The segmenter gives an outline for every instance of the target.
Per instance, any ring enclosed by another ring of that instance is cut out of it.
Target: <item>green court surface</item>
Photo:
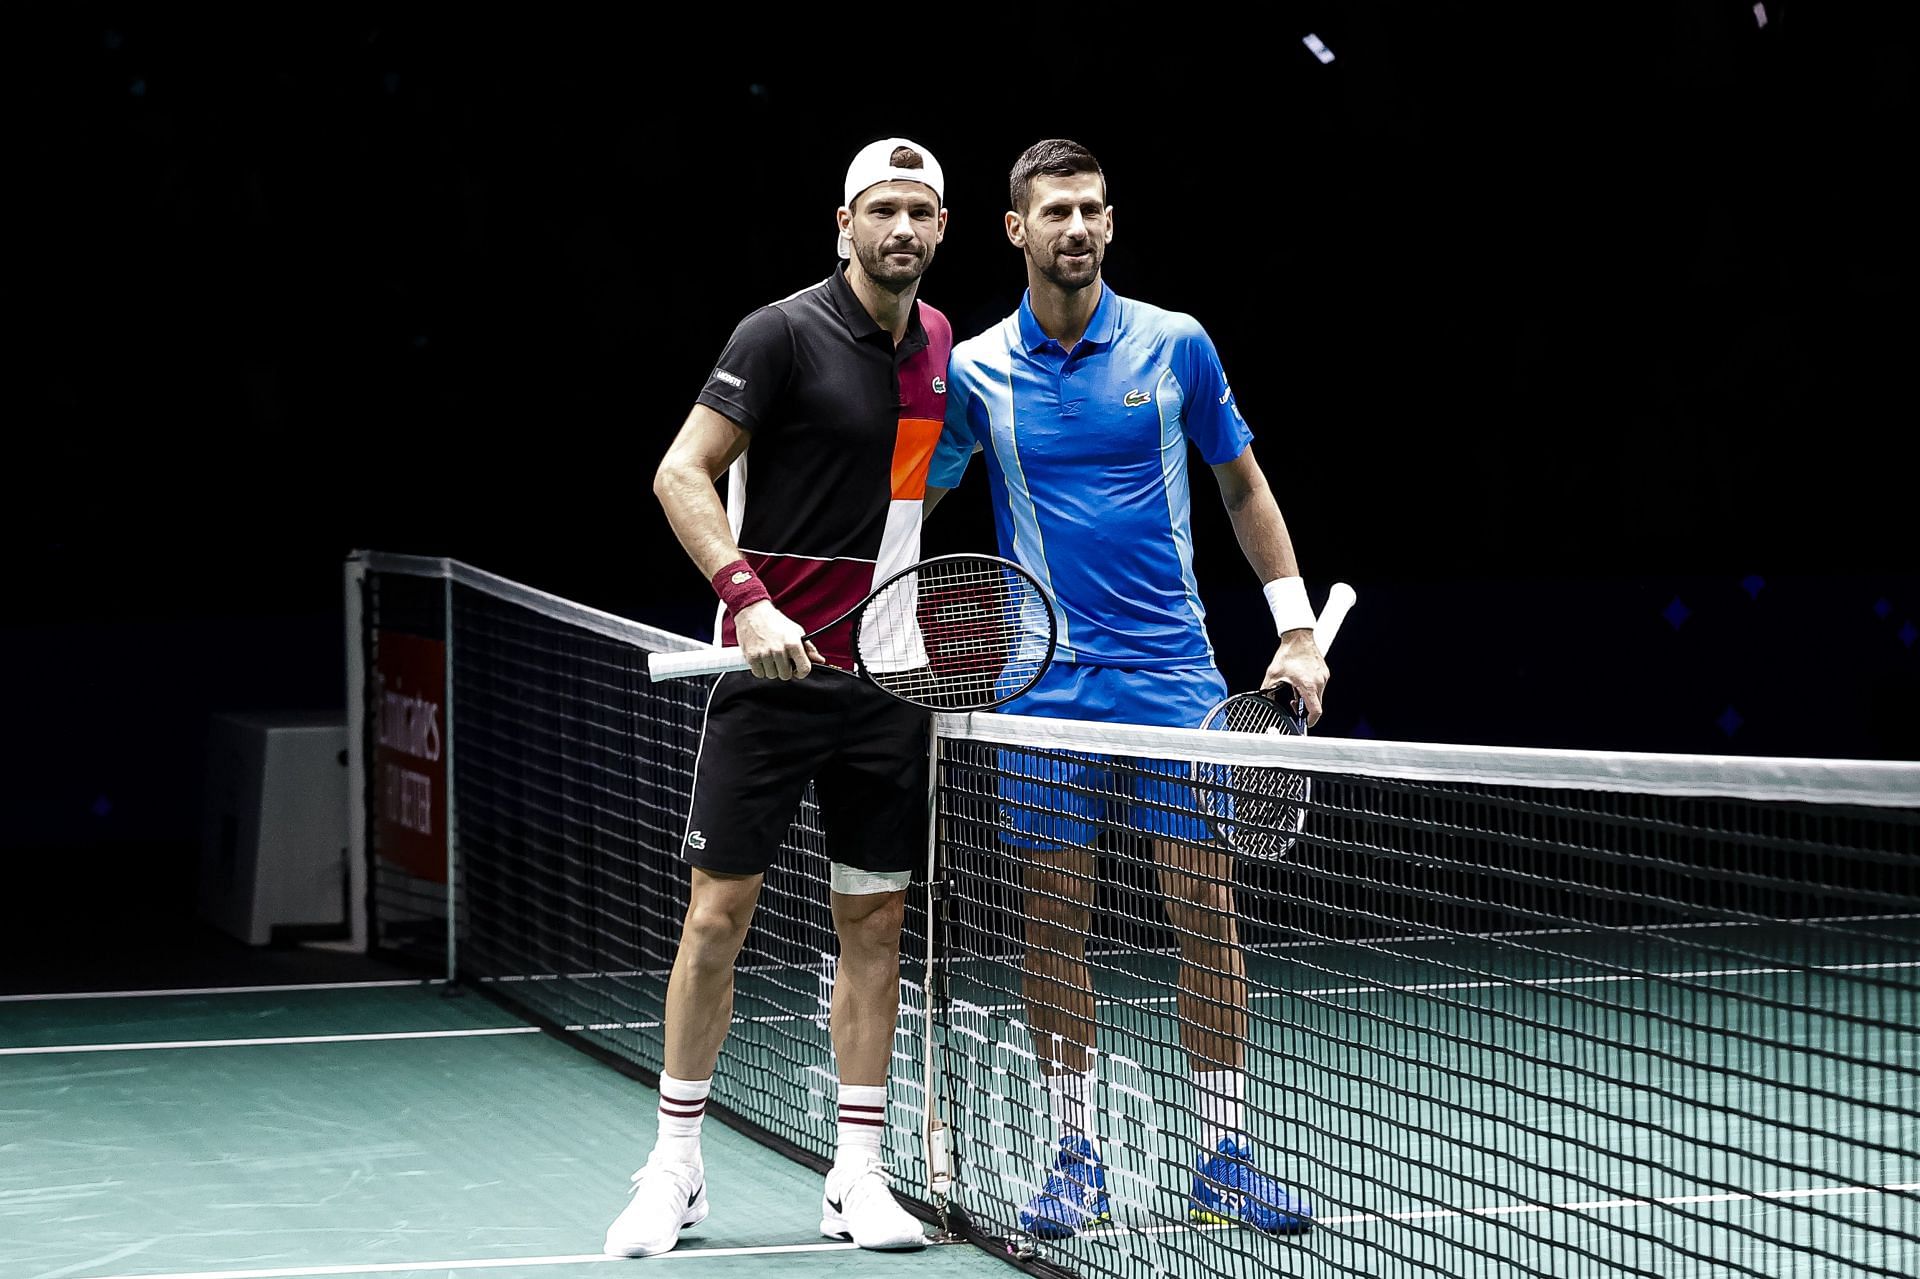
[[[1186,1223],[1194,1124],[1179,1044],[1172,956],[1138,951],[1094,955],[1103,1062],[1098,1100],[1114,1223],[1042,1249],[1043,1261],[1104,1275],[1438,1276],[1479,1279],[1519,1276],[1824,1279],[1920,1274],[1920,1139],[1898,1114],[1920,1105],[1920,1011],[1912,985],[1839,979],[1878,967],[1868,952],[1772,960],[1767,933],[1714,934],[1722,955],[1687,950],[1687,937],[1553,943],[1554,954],[1467,939],[1279,946],[1251,952],[1250,1113],[1265,1166],[1316,1203],[1313,1233],[1289,1239]],[[613,1264],[596,1250],[654,1133],[655,1093],[480,995],[409,984],[113,998],[0,999],[0,1278],[105,1279],[115,1276],[276,1279],[329,1274],[555,1276]],[[1006,1223],[1034,1191],[1051,1136],[1046,1098],[1019,1000],[1017,955],[954,962],[940,1051],[959,1161],[956,1198],[984,1223]],[[1014,1274],[986,1251],[951,1245],[904,1255],[868,1254],[818,1237],[819,1176],[715,1122],[705,1138],[714,1215],[667,1260],[680,1267],[897,1274]],[[729,1052],[767,1103],[805,1114],[816,1139],[831,1135],[830,1077],[794,1063],[828,1061],[820,974],[742,971]],[[655,974],[516,983],[561,1025],[603,1016],[602,1045],[639,1047],[657,1038]],[[924,1005],[916,987],[904,999],[895,1127],[917,1129],[913,1083]],[[907,1190],[919,1151],[894,1151]]]
[[[653,1138],[656,1093],[476,997],[446,998],[433,986],[0,1002],[0,1275],[8,1279],[68,1279],[166,1275],[483,1274],[528,1279],[661,1263],[600,1258],[599,1244]],[[679,1274],[799,1271],[893,1275],[1012,1273],[970,1246],[942,1246],[911,1254],[869,1254],[819,1237],[820,1176],[714,1122],[704,1137],[713,1214],[670,1258]]]
[[[1831,976],[1767,962],[1769,937],[1745,930],[1713,939],[1751,958],[1686,953],[1682,937],[1556,945],[1537,960],[1473,940],[1290,946],[1250,955],[1249,1109],[1265,1168],[1316,1204],[1314,1232],[1291,1239],[1178,1225],[1195,1145],[1175,1001],[1173,956],[1117,952],[1093,959],[1100,1005],[1101,1096],[1112,1228],[1045,1248],[1047,1258],[1068,1267],[1124,1273],[1144,1253],[1146,1273],[1415,1274],[1497,1279],[1538,1274],[1714,1279],[1757,1272],[1779,1279],[1920,1274],[1920,1133],[1900,1114],[1920,1105],[1920,1002],[1911,986],[1875,988],[1839,977],[1883,967],[1864,955],[1834,955]],[[956,1142],[965,1153],[960,1201],[1018,1205],[1034,1191],[1034,1166],[1050,1134],[1028,1117],[1047,1108],[1033,1047],[1018,1023],[1018,958],[976,958],[955,966],[951,1025],[986,1070],[966,1067]]]
[[[1100,1123],[1115,1221],[1110,1228],[1042,1247],[1042,1259],[1094,1275],[1511,1276],[1821,1279],[1920,1274],[1920,1137],[1896,1110],[1920,1107],[1920,995],[1908,981],[1864,982],[1893,950],[1845,945],[1817,955],[1779,930],[1741,927],[1611,936],[1292,944],[1250,952],[1249,1116],[1264,1167],[1316,1205],[1316,1229],[1302,1239],[1186,1224],[1196,1133],[1174,993],[1178,964],[1171,954],[1113,949],[1092,954],[1100,1021]],[[1036,1189],[1052,1138],[1048,1100],[1019,1002],[1020,958],[1011,955],[955,959],[939,1038],[958,1164],[956,1199],[980,1221],[1006,1230]],[[824,983],[799,970],[740,973],[728,1087],[768,1091],[776,1105],[812,1116],[819,1139],[831,1134],[831,1075],[810,1069],[776,1081],[780,1062],[828,1061]],[[559,1022],[604,1018],[603,1042],[639,1049],[657,1035],[659,981],[638,973],[518,984]],[[921,995],[908,983],[895,1065],[894,1122],[916,1131]],[[1900,938],[1915,935],[1911,921],[1885,925]],[[924,1170],[909,1151],[902,1171]]]

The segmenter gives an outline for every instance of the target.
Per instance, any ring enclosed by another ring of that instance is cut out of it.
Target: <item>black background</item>
[[[142,9],[88,11],[21,34],[25,111],[13,156],[15,397],[6,455],[6,808],[0,850],[47,883],[177,902],[198,838],[208,715],[343,705],[342,559],[355,548],[447,556],[637,619],[698,634],[713,604],[650,495],[651,472],[737,318],[825,275],[845,161],[868,139],[899,132],[925,142],[946,168],[951,226],[920,293],[968,337],[1013,308],[1025,276],[999,225],[1013,157],[1043,135],[1082,140],[1106,165],[1118,232],[1106,276],[1119,292],[1196,315],[1216,340],[1318,602],[1335,579],[1360,591],[1335,655],[1324,731],[1395,739],[1626,750],[1920,759],[1920,597],[1913,504],[1912,35],[1909,7],[1752,3],[1481,7],[1329,2],[1134,17],[1107,11],[821,10],[791,17],[551,18],[548,14],[163,18]],[[1201,470],[1194,491],[1200,581],[1228,681],[1256,681],[1273,641],[1253,577]],[[991,544],[979,468],[927,527],[930,552]],[[1312,31],[1337,55],[1323,66],[1301,42]]]

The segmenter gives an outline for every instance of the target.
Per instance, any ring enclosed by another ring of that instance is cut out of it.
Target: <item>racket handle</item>
[[[1326,655],[1347,613],[1356,601],[1356,591],[1346,582],[1336,582],[1330,589],[1326,603],[1315,624],[1315,639],[1322,656]]]
[[[739,647],[715,647],[677,652],[654,653],[649,655],[648,667],[651,680],[657,681],[750,669],[750,665]]]

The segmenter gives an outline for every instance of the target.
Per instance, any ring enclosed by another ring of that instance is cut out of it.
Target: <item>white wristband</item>
[[[1283,636],[1289,631],[1302,628],[1311,629],[1315,626],[1315,615],[1309,601],[1303,577],[1291,576],[1276,579],[1265,584],[1263,589],[1279,635]]]

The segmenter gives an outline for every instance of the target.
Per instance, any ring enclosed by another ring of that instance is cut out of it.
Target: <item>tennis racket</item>
[[[1010,701],[1031,689],[1051,662],[1056,644],[1054,605],[1045,588],[1021,566],[993,555],[957,554],[925,559],[891,576],[846,613],[803,637],[808,641],[849,622],[854,674],[908,704],[936,711],[957,712],[984,710]],[[649,674],[654,681],[750,669],[741,648],[725,647],[650,655]]]
[[[1288,854],[1304,824],[1311,788],[1308,776],[1265,765],[1203,763],[1196,766],[1199,795],[1219,838],[1238,854],[1255,859],[1276,860]],[[1307,729],[1303,714],[1283,684],[1273,688],[1231,695],[1212,708],[1201,725],[1204,729],[1229,732],[1305,736]],[[1357,596],[1351,585],[1336,582],[1315,625],[1316,641],[1324,657]]]

